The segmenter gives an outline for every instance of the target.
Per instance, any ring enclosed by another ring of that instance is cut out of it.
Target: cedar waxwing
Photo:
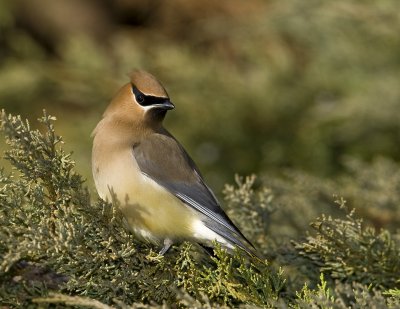
[[[112,201],[116,198],[128,225],[134,233],[153,243],[164,244],[159,254],[164,254],[174,242],[185,240],[194,241],[204,246],[211,246],[214,240],[230,250],[236,245],[251,255],[256,254],[253,246],[233,223],[221,208],[214,194],[205,183],[196,165],[178,141],[163,127],[162,123],[167,111],[174,108],[165,89],[155,78],[147,72],[136,70],[130,75],[131,81],[122,87],[111,102],[93,133],[92,170],[97,191],[102,199]]]

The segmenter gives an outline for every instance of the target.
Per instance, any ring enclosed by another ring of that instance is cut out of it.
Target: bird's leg
[[[163,247],[159,253],[160,255],[164,255],[170,248],[172,246],[173,242],[171,239],[167,238],[165,238],[163,244],[164,242],[164,246]]]

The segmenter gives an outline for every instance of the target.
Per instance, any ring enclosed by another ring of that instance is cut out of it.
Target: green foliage
[[[332,291],[327,287],[327,283],[324,278],[323,274],[321,272],[320,282],[315,290],[310,290],[306,284],[301,291],[296,293],[297,295],[297,304],[293,307],[300,308],[308,304],[317,303],[324,308],[329,307],[329,303],[330,304],[335,302],[335,298],[332,294]],[[303,306],[298,306],[301,304]]]
[[[243,233],[253,239],[258,248],[263,254],[267,254],[268,249],[271,249],[268,238],[270,232],[271,216],[275,210],[276,206],[273,204],[274,196],[271,189],[264,186],[256,190],[254,188],[256,180],[256,176],[252,175],[244,179],[236,174],[235,179],[235,185],[226,185],[223,192],[225,197],[227,212],[229,215],[235,218],[237,222],[249,222],[242,229]]]
[[[346,219],[334,219],[323,215],[310,225],[316,230],[316,235],[307,237],[307,241],[302,243],[295,243],[295,247],[301,255],[305,256],[320,268],[324,273],[328,273],[333,278],[348,282],[359,282],[368,286],[376,286],[390,288],[395,287],[400,288],[400,265],[399,261],[400,251],[400,243],[398,239],[393,239],[391,233],[387,230],[382,230],[378,233],[371,227],[363,228],[361,219],[354,218],[354,210],[346,214]],[[337,201],[343,209],[345,206],[345,201],[342,199]]]
[[[214,263],[211,265],[200,265],[189,258],[189,247],[186,248],[186,253],[181,255],[180,260],[176,262],[181,269],[177,272],[179,276],[178,286],[184,287],[186,291],[200,298],[201,295],[206,295],[209,299],[218,303],[230,304],[249,303],[260,305],[270,304],[278,298],[278,293],[284,288],[284,281],[282,278],[282,272],[277,273],[273,273],[267,263],[256,259],[250,263],[237,251],[232,257],[216,245],[215,256],[211,258]]]
[[[390,159],[382,157],[378,157],[370,164],[349,158],[345,160],[344,164],[348,173],[341,178],[339,191],[343,194],[351,208],[357,208],[357,213],[373,225],[378,228],[384,227],[391,230],[398,228],[398,222],[400,222],[400,209],[399,205],[400,195],[400,170],[398,164],[394,161]]]
[[[386,299],[380,291],[372,289],[364,285],[358,283],[348,284],[337,282],[334,288],[329,288],[328,283],[324,278],[322,273],[320,277],[320,282],[315,290],[310,290],[306,285],[301,291],[297,293],[297,297],[294,303],[291,307],[296,309],[305,308],[315,308],[344,309],[349,307],[358,309],[369,308],[383,309],[390,308],[398,308],[400,305],[400,300],[393,298]]]
[[[262,177],[263,189],[271,191],[269,205],[273,211],[262,220],[268,225],[268,243],[272,245],[277,244],[282,247],[281,239],[289,237],[294,240],[308,228],[310,222],[323,214],[340,219],[346,218],[346,213],[338,207],[332,203],[333,196],[340,196],[344,198],[349,209],[355,208],[358,217],[362,218],[366,226],[370,226],[379,231],[382,227],[394,234],[398,234],[398,224],[400,216],[399,202],[400,198],[400,169],[398,163],[388,158],[379,157],[371,162],[364,162],[354,158],[346,158],[343,164],[346,170],[335,178],[320,178],[303,171],[292,169],[285,169],[281,171],[279,177],[271,173]]]

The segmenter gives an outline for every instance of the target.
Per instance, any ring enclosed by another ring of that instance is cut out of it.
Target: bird
[[[101,199],[117,204],[130,230],[142,239],[160,246],[159,254],[164,255],[173,244],[183,241],[196,242],[206,249],[211,249],[216,243],[232,252],[236,246],[251,256],[257,256],[255,248],[252,244],[235,225],[221,207],[215,195],[205,182],[197,166],[183,147],[173,135],[163,127],[163,121],[168,111],[175,108],[166,90],[154,76],[143,70],[135,70],[129,74],[130,81],[123,86],[111,101],[93,132],[92,169],[95,186]]]

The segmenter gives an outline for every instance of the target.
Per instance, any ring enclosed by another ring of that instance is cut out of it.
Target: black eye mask
[[[132,91],[135,96],[137,102],[142,106],[149,106],[154,105],[163,104],[167,101],[169,101],[169,99],[168,98],[164,98],[147,95],[146,95],[141,92],[133,85],[132,86]]]

